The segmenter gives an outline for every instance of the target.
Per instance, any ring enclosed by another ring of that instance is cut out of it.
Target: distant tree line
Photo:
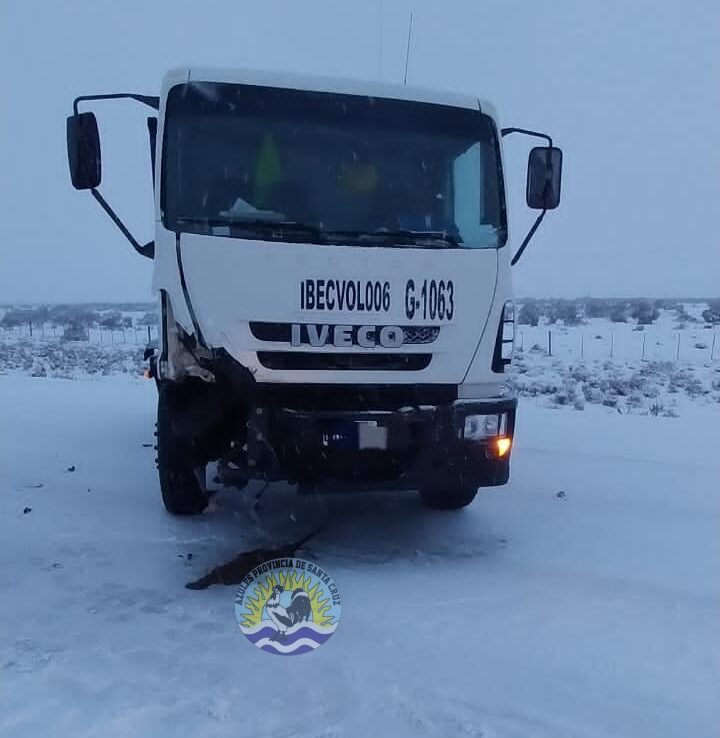
[[[627,299],[613,298],[597,298],[563,299],[547,298],[549,299],[529,299],[522,301],[518,314],[518,324],[523,325],[537,326],[543,318],[545,323],[550,324],[561,322],[566,325],[577,325],[591,318],[604,318],[617,323],[626,323],[632,321],[639,325],[651,325],[658,319],[661,310],[674,311],[679,322],[698,322],[698,318],[691,315],[686,311],[683,301],[672,299],[658,299],[636,298]],[[707,309],[702,312],[702,319],[707,323],[720,325],[720,299],[707,300]]]
[[[57,329],[62,329],[64,336],[70,340],[87,340],[89,328],[94,328],[111,331],[158,325],[157,310],[148,309],[143,314],[132,317],[123,314],[123,309],[127,311],[138,312],[138,306],[125,306],[99,307],[79,305],[55,305],[27,308],[9,308],[0,319],[0,327],[7,329],[19,327],[28,327],[30,331],[49,325]]]

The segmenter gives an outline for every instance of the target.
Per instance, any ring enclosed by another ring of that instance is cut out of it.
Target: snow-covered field
[[[261,502],[264,528],[280,543],[309,528],[329,512],[334,523],[306,551],[334,576],[343,597],[343,617],[335,637],[321,649],[304,657],[278,658],[257,651],[238,631],[233,612],[234,587],[188,592],[183,584],[259,541],[241,493],[218,492],[217,509],[195,520],[175,520],[162,511],[153,462],[153,385],[124,375],[78,381],[24,376],[11,371],[0,381],[0,736],[278,736],[482,736],[486,738],[715,738],[720,725],[720,459],[717,453],[720,404],[708,401],[687,402],[680,418],[617,412],[616,408],[588,403],[584,412],[557,412],[543,407],[545,398],[522,400],[511,484],[483,492],[469,509],[448,515],[424,511],[413,495],[363,495],[298,498],[282,487],[268,491]]]

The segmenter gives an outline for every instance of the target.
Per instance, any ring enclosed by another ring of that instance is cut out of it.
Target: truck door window
[[[460,231],[464,236],[464,240],[468,247],[482,248],[496,245],[498,240],[497,227],[497,215],[494,204],[498,197],[491,191],[494,184],[477,175],[486,168],[494,166],[492,151],[489,146],[478,142],[473,144],[456,158],[453,164],[454,217]]]

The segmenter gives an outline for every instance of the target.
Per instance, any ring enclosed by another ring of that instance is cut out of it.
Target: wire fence
[[[143,346],[159,339],[159,328],[155,325],[136,326],[115,328],[75,326],[61,326],[50,324],[35,325],[31,324],[23,324],[10,327],[0,327],[0,340],[48,340],[52,339],[67,340],[75,340],[104,345],[126,344]]]
[[[516,337],[516,349],[525,352],[530,351],[558,358],[666,361],[704,363],[720,360],[720,342],[715,328],[699,328],[692,330],[665,330],[623,331],[584,330],[569,328],[562,330],[526,326],[518,330]]]
[[[717,329],[620,331],[604,331],[600,329],[551,329],[541,326],[522,326],[516,333],[516,349],[525,352],[532,351],[552,357],[567,359],[598,359],[707,362],[720,361],[720,342],[717,337]],[[0,327],[0,340],[77,340],[96,345],[110,345],[127,344],[141,347],[159,340],[158,325],[146,325],[117,328],[23,324],[10,327]]]

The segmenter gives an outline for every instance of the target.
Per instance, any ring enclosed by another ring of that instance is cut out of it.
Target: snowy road
[[[329,645],[305,657],[277,658],[254,649],[238,631],[233,614],[233,587],[190,593],[183,584],[258,542],[240,494],[218,493],[218,509],[197,520],[173,520],[161,510],[151,447],[154,391],[150,384],[127,380],[73,381],[0,376],[0,736],[278,736],[458,736],[566,738],[715,738],[720,732],[720,409],[689,406],[678,419],[619,415],[602,408],[553,411],[522,403],[511,485],[482,493],[469,509],[454,515],[421,510],[413,495],[330,496],[325,502],[336,523],[309,548],[333,575],[343,596],[343,620]],[[319,512],[314,503],[277,489],[263,497],[268,530],[287,538],[310,525]]]

